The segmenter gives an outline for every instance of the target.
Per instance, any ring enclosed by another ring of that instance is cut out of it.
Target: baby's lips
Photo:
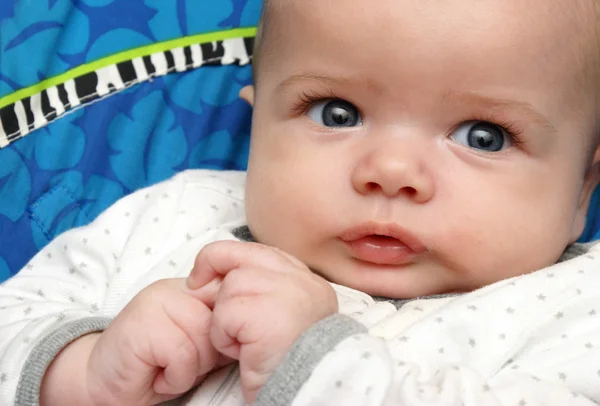
[[[351,250],[355,258],[370,263],[380,265],[404,265],[412,262],[419,253],[414,251],[401,241],[391,237],[371,236],[365,236],[365,237],[352,241],[346,243]]]

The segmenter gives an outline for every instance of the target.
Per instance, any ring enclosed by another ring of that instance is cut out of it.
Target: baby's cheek
[[[520,245],[515,241],[514,236],[509,233],[506,226],[497,227],[493,224],[478,221],[469,221],[451,228],[446,229],[438,234],[431,249],[443,266],[450,269],[467,284],[475,287],[502,279],[515,270],[516,259],[523,255]]]

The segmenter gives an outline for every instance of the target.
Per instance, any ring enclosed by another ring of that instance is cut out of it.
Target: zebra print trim
[[[15,102],[0,109],[0,148],[5,147],[35,130],[43,127],[62,116],[83,106],[142,82],[174,72],[185,72],[202,66],[239,64],[244,65],[250,63],[254,41],[252,37],[237,38],[179,47],[107,66],[67,81]]]

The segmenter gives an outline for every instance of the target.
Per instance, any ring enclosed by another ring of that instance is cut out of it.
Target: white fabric
[[[380,304],[372,304],[352,311],[370,328],[369,334],[348,338],[325,357],[297,396],[293,405],[412,405],[476,406],[591,405],[600,403],[600,251],[597,244],[589,254],[535,273],[500,282],[469,294],[450,298],[413,301],[397,311],[391,308],[383,316]],[[353,303],[366,300],[357,297]]]
[[[125,197],[102,214],[89,226],[69,231],[58,237],[34,257],[17,276],[0,285],[0,406],[13,405],[16,388],[26,358],[40,339],[63,324],[88,317],[113,317],[140,291],[157,280],[187,276],[193,265],[195,256],[202,246],[216,240],[236,238],[228,231],[244,223],[243,191],[245,179],[244,172],[218,172],[197,170],[184,172],[167,181]]]
[[[294,405],[507,405],[511,406],[600,404],[600,252],[595,247],[589,254],[529,275],[498,283],[467,295],[442,299],[413,301],[397,311],[390,303],[376,303],[369,295],[336,285],[341,311],[350,315],[370,328],[369,335],[348,338],[323,359],[296,398]],[[25,359],[40,339],[66,322],[92,316],[114,317],[138,292],[156,280],[188,275],[199,248],[212,241],[235,238],[230,231],[245,223],[243,202],[244,172],[186,171],[167,181],[135,193],[119,201],[89,226],[67,232],[48,245],[15,277],[0,286],[0,405],[11,405]],[[231,368],[210,377],[189,404],[198,405],[208,404],[215,393],[224,390],[221,405],[243,405],[237,374]]]

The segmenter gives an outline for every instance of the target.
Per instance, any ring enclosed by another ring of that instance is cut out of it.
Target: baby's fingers
[[[226,304],[215,307],[213,314],[213,322],[211,326],[210,337],[212,345],[219,353],[228,358],[239,361],[241,345],[237,339],[237,335],[241,329],[244,322],[244,318],[243,314],[246,314],[247,308],[243,301],[238,300],[228,301]]]
[[[184,283],[183,290],[189,295],[205,304],[209,309],[213,310],[217,297],[217,295],[221,287],[223,278],[219,276],[213,279],[207,283],[198,288],[193,290],[189,288],[187,280]]]
[[[198,289],[217,277],[224,276],[229,272],[242,266],[252,267],[281,272],[287,272],[295,270],[308,270],[299,260],[275,248],[256,243],[252,243],[233,241],[219,241],[205,246],[196,257],[194,267],[187,280],[188,289],[194,290]]]
[[[253,295],[249,296],[234,296],[222,301],[220,298],[213,312],[213,321],[211,326],[210,337],[212,344],[217,351],[225,356],[240,361],[240,352],[241,346],[250,346],[260,343],[268,347],[268,343],[280,343],[284,341],[288,343],[290,335],[295,335],[291,327],[295,324],[293,320],[285,318],[286,314],[273,308],[278,305],[269,296],[261,295]],[[268,353],[270,349],[266,348],[264,352]]]
[[[155,393],[159,395],[176,396],[184,393],[193,387],[199,376],[203,376],[199,372],[201,369],[199,352],[193,343],[181,330],[165,333],[156,332],[160,338],[159,341],[164,343],[162,350],[155,350],[156,354],[156,364],[164,369],[155,377],[152,387]]]
[[[272,297],[261,295],[234,296],[222,301],[220,296],[213,314],[213,323],[211,329],[211,340],[215,348],[221,353],[240,362],[241,382],[245,400],[249,403],[253,402],[258,392],[265,384],[274,370],[281,361],[299,334],[295,329],[295,321],[286,314],[277,311]]]
[[[210,341],[210,328],[212,320],[212,312],[204,303],[186,295],[176,295],[163,305],[164,312],[172,324],[171,329],[167,326],[149,334],[155,334],[153,353],[156,365],[165,369],[157,377],[154,383],[154,389],[160,394],[178,394],[183,393],[191,388],[200,376],[204,376],[215,368],[218,358],[218,354]]]

